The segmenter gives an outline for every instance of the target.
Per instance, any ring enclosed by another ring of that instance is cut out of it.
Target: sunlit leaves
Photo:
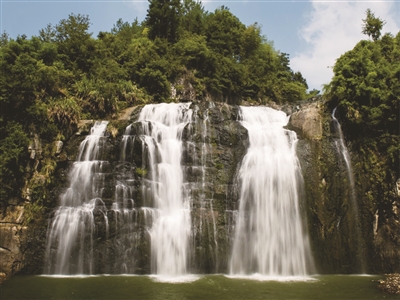
[[[59,125],[59,127],[67,129],[68,133],[71,133],[72,129],[76,128],[80,119],[81,108],[73,97],[70,96],[57,99],[50,99],[47,110],[48,116],[52,121]]]

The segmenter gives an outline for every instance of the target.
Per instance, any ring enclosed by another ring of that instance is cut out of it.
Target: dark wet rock
[[[338,137],[333,128],[330,111],[320,99],[278,107],[292,115],[287,128],[298,132],[297,152],[302,171],[304,188],[301,192],[302,197],[301,209],[308,222],[307,230],[311,241],[314,259],[319,273],[357,273],[360,269],[360,260],[368,261],[368,272],[398,272],[400,268],[400,206],[398,176],[394,178],[390,172],[379,165],[383,159],[378,152],[361,154],[354,145],[348,145],[355,173],[361,233],[366,251],[366,257],[362,258],[356,243],[357,237],[344,159],[337,153],[336,142]],[[183,144],[182,163],[185,190],[191,202],[191,231],[189,272],[200,273],[227,273],[238,205],[239,197],[237,173],[249,143],[247,130],[239,123],[239,106],[194,100],[190,106],[194,111],[193,120],[183,131]],[[94,273],[114,273],[129,272],[141,274],[151,273],[151,254],[150,229],[152,216],[147,208],[154,207],[154,201],[148,192],[152,187],[148,158],[148,150],[143,142],[143,125],[137,121],[141,107],[136,107],[121,119],[113,122],[102,142],[103,150],[100,155],[103,162],[96,175],[101,190],[101,201],[97,200],[93,215],[95,226],[93,241],[93,246]],[[56,158],[56,170],[42,209],[36,211],[34,222],[26,222],[25,212],[20,219],[21,211],[39,209],[31,203],[32,191],[28,186],[24,192],[25,197],[10,199],[0,207],[0,235],[2,239],[0,250],[3,255],[0,263],[7,277],[15,273],[32,274],[42,273],[43,267],[46,233],[52,210],[59,204],[59,197],[69,186],[68,173],[77,157],[80,143],[90,131],[93,121],[85,121],[80,123],[78,133],[65,140]],[[130,212],[124,215],[113,208],[114,199],[120,192],[115,187],[122,182],[129,190],[129,196],[125,200]],[[41,159],[37,154],[41,147],[31,145],[31,155],[35,151],[30,172],[36,170]],[[194,98],[189,84],[183,96],[186,100]],[[387,187],[379,182],[377,174],[388,177]],[[122,139],[127,135],[125,152],[122,149]],[[132,222],[124,222],[124,218],[129,218]],[[131,246],[123,249],[122,244]]]

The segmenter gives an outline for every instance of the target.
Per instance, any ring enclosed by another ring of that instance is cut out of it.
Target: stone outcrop
[[[378,288],[385,293],[392,294],[400,294],[400,274],[396,273],[394,274],[387,274],[385,279],[378,280]]]
[[[362,243],[359,230],[358,207],[352,203],[349,181],[346,164],[342,155],[337,147],[339,136],[335,131],[330,113],[321,100],[313,103],[304,103],[299,110],[294,112],[287,127],[296,131],[299,137],[297,152],[302,169],[304,184],[304,211],[307,216],[309,225],[308,229],[310,236],[315,263],[319,273],[361,273],[366,259],[359,248]]]
[[[175,84],[171,86],[171,97],[176,100],[179,101],[195,101],[196,99],[196,91],[189,79],[187,77],[183,77],[179,79],[178,80]]]
[[[0,276],[0,281],[20,271],[23,265],[24,256],[21,249],[24,233],[27,228],[23,226],[24,216],[24,207],[22,202],[21,204],[18,198],[9,199],[7,208],[4,211],[0,212],[0,272],[5,275]]]
[[[313,102],[303,107],[297,111],[291,114],[289,123],[288,128],[295,131],[300,135],[305,138],[313,140],[319,140],[323,137],[322,122],[322,102]]]

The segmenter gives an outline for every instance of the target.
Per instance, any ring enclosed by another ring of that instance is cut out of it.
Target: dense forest
[[[304,99],[307,95],[307,83],[299,72],[293,72],[289,66],[289,55],[275,50],[271,42],[266,40],[257,24],[246,26],[223,5],[212,13],[205,11],[201,3],[193,0],[150,0],[146,19],[142,22],[136,20],[131,23],[118,20],[110,32],[100,32],[96,39],[89,31],[90,22],[89,16],[72,14],[54,26],[50,24],[35,36],[28,38],[23,34],[12,40],[4,31],[0,41],[1,94],[0,133],[1,137],[0,156],[0,177],[3,183],[0,192],[2,200],[15,195],[23,180],[24,167],[28,154],[26,150],[30,140],[35,133],[44,141],[62,140],[72,133],[80,119],[111,118],[119,111],[129,106],[153,102],[175,101],[171,97],[171,86],[179,93],[183,90],[182,78],[193,86],[199,99],[206,97],[214,100],[238,104],[243,100],[248,100],[261,104],[271,101],[279,103]],[[49,160],[48,164],[41,167],[45,173],[51,173],[55,163]],[[51,149],[44,150],[50,153]]]

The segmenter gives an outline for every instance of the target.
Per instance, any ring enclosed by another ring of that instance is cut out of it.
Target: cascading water
[[[365,253],[363,245],[362,232],[360,228],[360,224],[356,193],[354,176],[351,163],[350,155],[344,142],[343,133],[341,129],[341,125],[335,116],[336,110],[338,108],[334,108],[331,116],[334,123],[335,130],[336,130],[340,138],[335,140],[335,144],[338,152],[343,158],[346,167],[349,183],[350,196],[351,210],[353,213],[353,217],[354,226],[357,232],[355,236],[356,241],[357,245],[357,250],[359,253],[359,270],[362,274],[366,272],[365,259]]]
[[[335,128],[339,135],[339,139],[335,140],[335,144],[338,151],[342,156],[345,162],[346,167],[348,175],[350,188],[351,190],[351,198],[354,203],[356,203],[356,194],[355,190],[354,177],[349,153],[344,143],[343,133],[342,132],[340,123],[338,121],[335,116],[336,109],[335,107],[332,113],[332,118],[334,122]]]
[[[49,226],[46,251],[45,268],[45,273],[50,274],[61,274],[65,275],[76,274],[93,274],[93,233],[95,229],[94,212],[96,208],[102,211],[104,215],[105,221],[107,221],[105,206],[101,199],[102,188],[103,186],[101,175],[101,171],[106,162],[100,160],[104,133],[108,122],[96,122],[90,133],[80,145],[78,160],[75,162],[69,175],[70,186],[61,197],[60,207],[56,210],[55,215]]]
[[[160,275],[173,276],[181,276],[186,274],[191,223],[190,216],[190,204],[187,196],[183,190],[183,174],[181,165],[182,147],[182,131],[192,118],[192,111],[189,107],[191,103],[173,104],[165,104],[147,105],[141,111],[138,122],[142,123],[142,139],[145,150],[148,154],[148,165],[149,177],[151,181],[149,189],[145,193],[153,199],[156,215],[150,232],[151,238],[152,268],[153,273]]]
[[[295,149],[297,138],[295,133],[283,128],[288,123],[288,118],[284,112],[265,107],[241,107],[242,125],[248,130],[250,145],[239,169],[240,191],[239,209],[230,264],[230,275],[246,275],[257,273],[263,276],[272,277],[292,276],[301,277],[308,275],[308,265],[311,261],[308,238],[303,229],[299,204],[298,183],[301,177]]]
[[[236,170],[231,162],[242,160],[246,147],[239,135],[247,139],[245,131],[236,121],[236,114],[221,116],[212,102],[207,106],[191,108],[191,103],[171,104],[145,105],[140,112],[138,120],[127,127],[121,141],[121,149],[117,149],[111,138],[105,136],[107,122],[96,122],[90,133],[81,144],[77,160],[72,166],[69,175],[69,186],[60,198],[60,204],[49,224],[46,251],[45,273],[66,275],[87,274],[157,274],[159,280],[192,280],[182,276],[193,270],[200,273],[225,272],[228,264],[225,254],[230,249],[233,230],[236,225],[230,269],[231,274],[247,274],[256,272],[266,275],[276,276],[303,275],[307,273],[308,241],[302,230],[297,193],[299,171],[295,151],[296,138],[295,133],[282,129],[289,119],[283,113],[267,108],[241,108],[243,118],[241,122],[250,135],[250,147],[240,169],[241,197],[239,213],[235,208],[237,194],[232,180]],[[228,193],[229,187],[236,192]],[[119,160],[115,155],[120,150]]]

